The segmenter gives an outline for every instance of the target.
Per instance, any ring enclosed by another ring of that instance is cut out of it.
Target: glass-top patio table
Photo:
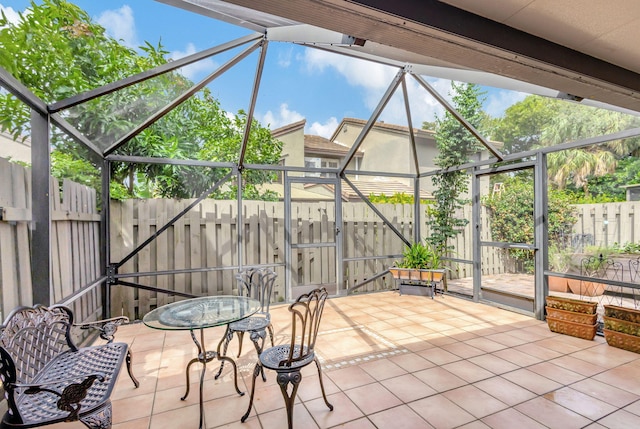
[[[239,395],[245,395],[238,389],[237,376],[237,368],[235,362],[229,357],[220,354],[221,345],[227,333],[222,338],[215,352],[205,350],[204,333],[204,328],[227,325],[227,330],[230,323],[249,317],[258,311],[260,307],[259,301],[250,298],[237,296],[208,296],[188,299],[168,304],[153,310],[145,315],[143,319],[144,324],[151,328],[163,330],[189,330],[192,338],[198,349],[198,355],[188,363],[186,370],[186,393],[180,400],[185,400],[189,393],[189,367],[196,362],[201,362],[203,366],[200,378],[199,398],[200,412],[200,428],[204,428],[203,395],[203,386],[206,364],[215,358],[219,360],[229,361],[233,367],[235,388]],[[200,340],[199,342],[193,330],[200,330]]]

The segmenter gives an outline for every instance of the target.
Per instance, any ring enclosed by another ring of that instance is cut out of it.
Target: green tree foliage
[[[464,196],[468,190],[468,177],[464,171],[443,172],[433,177],[435,204],[428,209],[428,223],[430,227],[430,235],[426,240],[433,246],[434,250],[445,255],[450,249],[447,243],[448,239],[455,237],[464,226],[468,223],[467,219],[455,217],[455,212],[467,203]],[[470,155],[477,152],[481,147],[477,139],[448,111],[444,116],[436,119],[436,140],[439,154],[434,160],[435,165],[443,169],[461,165],[469,161]],[[482,98],[483,94],[478,86],[473,84],[457,84],[452,81],[452,95],[453,107],[471,124],[478,130],[485,116],[482,111]]]
[[[32,1],[29,13],[22,14],[19,22],[11,25],[3,15],[0,19],[0,64],[45,102],[49,104],[166,63],[168,54],[159,43],[156,47],[145,41],[140,54],[106,35],[104,28],[92,21],[88,14],[78,7],[63,0],[43,0],[38,6]],[[135,156],[237,162],[247,117],[244,112],[229,116],[205,88],[118,149],[117,154]],[[191,87],[193,83],[179,73],[172,72],[81,104],[62,113],[65,118],[90,140],[102,148],[108,148],[154,113]],[[124,188],[129,196],[157,196],[183,198],[199,195],[227,173],[228,169],[163,165],[114,164],[112,174],[114,195],[121,195]],[[89,151],[54,129],[52,139],[54,161],[70,164],[54,168],[54,174],[69,174],[86,182],[99,183],[98,164]],[[252,121],[245,163],[275,164],[279,162],[282,145],[272,137],[268,129]],[[29,135],[29,110],[12,95],[3,92],[0,96],[0,127],[11,132],[15,139]],[[262,171],[243,171],[244,195],[251,198],[273,198],[273,194],[260,195],[255,185],[275,178],[274,173]],[[214,196],[227,198],[236,196],[234,184]]]
[[[503,190],[485,197],[482,202],[489,211],[491,225],[492,239],[496,241],[512,243],[525,243],[530,244],[534,242],[534,232],[535,224],[533,216],[534,200],[534,193],[532,183],[527,175],[512,177],[503,183]],[[566,192],[550,189],[548,195],[548,234],[550,243],[564,243],[563,239],[571,233],[573,226],[577,220],[575,208],[571,204],[572,197]],[[523,263],[529,269],[533,269],[533,251],[509,250],[510,256]]]
[[[507,109],[504,116],[493,123],[492,139],[504,142],[504,152],[512,153],[594,137],[640,126],[640,119],[634,116],[608,110],[595,108],[565,101],[531,95]],[[617,140],[590,147],[566,150],[549,154],[548,159],[549,178],[554,186],[561,189],[568,187],[578,188],[587,199],[591,191],[591,184],[596,178],[605,176],[615,171],[619,160],[637,152],[640,146],[638,137],[633,139]]]

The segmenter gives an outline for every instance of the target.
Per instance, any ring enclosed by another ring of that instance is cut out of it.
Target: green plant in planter
[[[442,266],[441,257],[439,253],[434,250],[432,246],[421,242],[417,242],[405,247],[402,260],[396,261],[396,265],[398,268],[421,269],[440,269]]]
[[[550,270],[561,273],[567,273],[571,267],[572,261],[573,249],[562,249],[553,244],[549,248],[549,266]]]

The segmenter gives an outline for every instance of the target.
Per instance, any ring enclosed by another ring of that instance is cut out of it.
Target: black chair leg
[[[132,367],[132,353],[130,349],[127,351],[126,360],[126,364],[128,373],[131,379],[134,384],[135,388],[139,388],[139,382],[135,377],[133,374]]]
[[[250,413],[252,408],[255,390],[255,383],[257,376],[263,371],[263,367],[258,360],[254,368],[252,380],[252,384],[250,396],[249,403],[246,413],[241,417],[241,422],[245,422],[248,417]]]

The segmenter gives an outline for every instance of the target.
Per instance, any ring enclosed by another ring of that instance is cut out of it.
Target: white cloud
[[[523,100],[528,94],[520,92],[507,90],[502,90],[490,94],[487,98],[484,108],[487,113],[494,117],[500,117],[504,115],[505,110],[514,104]]]
[[[255,114],[256,117],[262,125],[267,126],[271,129],[275,129],[304,119],[304,116],[297,112],[289,109],[288,104],[284,103],[280,105],[279,111],[275,113],[270,110],[263,115]]]
[[[211,58],[206,58],[181,69],[182,74],[189,79],[195,82],[199,81],[207,75],[213,72],[219,65]],[[168,56],[172,59],[176,60],[187,56],[196,53],[197,51],[193,43],[189,43],[184,51],[174,51]]]
[[[0,5],[0,9],[5,15],[9,23],[10,23],[14,24],[18,22],[20,18],[18,12],[11,7],[7,7],[1,4]],[[31,12],[27,10],[24,14],[27,14]]]
[[[307,48],[302,58],[308,73],[323,73],[328,69],[332,69],[344,77],[349,85],[361,88],[364,92],[362,97],[364,105],[372,111],[376,108],[385,92],[398,72],[397,68],[316,49]],[[445,109],[413,79],[408,76],[406,80],[410,103],[413,126],[420,128],[423,121],[433,121],[436,115],[441,115]],[[401,125],[407,125],[406,112],[402,90],[399,86],[378,119],[386,122]],[[444,97],[450,84],[450,80],[442,79],[431,79],[429,83],[442,93]]]
[[[131,48],[137,48],[140,44],[137,39],[137,33],[132,9],[127,5],[125,5],[116,10],[109,10],[105,11],[97,18],[97,22],[106,29],[107,34],[117,40],[121,40],[124,45]]]
[[[335,117],[331,117],[323,124],[316,122],[307,127],[307,134],[318,135],[326,138],[330,138],[338,127],[338,121]]]
[[[291,62],[293,54],[293,48],[291,47],[288,49],[281,49],[277,50],[278,54],[277,62],[280,67],[287,68],[291,65]]]

